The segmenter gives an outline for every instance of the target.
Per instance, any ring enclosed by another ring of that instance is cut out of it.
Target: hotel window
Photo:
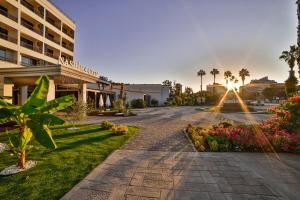
[[[8,16],[8,9],[0,5],[0,14],[5,15],[3,16]]]
[[[2,60],[6,60],[6,50],[2,49],[0,49],[0,59]]]
[[[30,49],[33,49],[33,42],[25,38],[21,37],[21,46],[23,46]]]
[[[7,30],[0,27],[0,38],[7,40],[8,38],[8,31]]]
[[[21,61],[22,65],[29,66],[36,66],[37,65],[37,61],[34,59],[28,57],[22,56]]]
[[[28,21],[28,20],[21,18],[21,24],[26,27],[32,30],[33,30],[33,26],[34,28],[33,24]]]

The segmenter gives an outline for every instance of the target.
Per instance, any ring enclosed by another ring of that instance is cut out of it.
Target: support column
[[[2,74],[0,77],[0,96],[8,97],[10,99],[6,99],[4,100],[10,103],[12,103],[13,90],[13,86],[15,85],[11,84],[5,84],[4,80],[4,76]]]
[[[20,89],[21,97],[20,101],[21,99],[21,105],[24,105],[27,99],[28,95],[28,86],[21,86]]]
[[[54,80],[49,80],[49,86],[48,90],[47,101],[51,101],[51,100],[55,99],[55,87]]]
[[[85,83],[81,84],[79,84],[79,92],[80,90],[78,100],[82,102],[83,103],[87,103],[87,84]]]

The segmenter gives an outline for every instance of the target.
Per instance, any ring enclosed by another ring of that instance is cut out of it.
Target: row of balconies
[[[29,67],[36,66],[55,65],[54,64],[41,59],[37,58],[21,53],[21,58],[20,63],[21,65]],[[17,52],[10,49],[5,48],[0,46],[0,60],[12,63],[17,64],[18,56]],[[45,55],[50,55],[48,56],[53,57],[53,53],[48,49],[46,53],[45,51]],[[71,60],[73,59],[72,57],[64,54],[63,53],[62,57],[67,58]]]
[[[57,17],[33,0],[20,0],[22,5],[37,15],[44,19],[55,27],[60,31],[61,31],[67,35],[74,39],[74,30],[73,30],[65,24],[60,21]],[[7,2],[6,1],[2,2],[1,0],[0,9],[0,14],[7,17],[12,20],[18,23],[18,9]],[[25,24],[23,20],[21,20],[21,24],[31,29],[31,28],[30,24],[26,23]],[[38,29],[34,28],[33,31],[38,32],[36,33],[42,34],[41,29]],[[33,18],[32,21],[36,21]],[[37,21],[33,24],[38,23]]]
[[[63,38],[51,31],[51,29],[46,28],[45,35],[46,38],[51,41],[67,49],[72,52],[74,51],[74,47],[73,43],[70,42],[64,38]],[[17,30],[13,29],[13,28],[1,23],[0,24],[0,38],[14,43],[16,44],[18,43],[17,34]],[[32,25],[31,23],[26,20],[22,18],[22,22],[21,24],[25,27],[35,32],[40,33],[40,35],[43,35],[43,28],[40,30]],[[35,39],[31,38],[33,39],[31,40],[37,40]]]

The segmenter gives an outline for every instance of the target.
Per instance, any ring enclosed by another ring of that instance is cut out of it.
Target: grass
[[[0,177],[0,200],[13,199],[15,200],[20,199],[24,200],[27,199],[58,199],[71,189],[74,185],[84,178],[88,173],[100,163],[113,151],[117,149],[121,146],[139,130],[131,126],[127,135],[116,136],[109,130],[104,130],[98,125],[83,125],[79,130],[69,131],[66,126],[62,126],[53,128],[53,135],[58,147],[56,150],[50,151],[33,141],[34,148],[27,154],[27,159],[37,161],[37,166],[25,172],[10,176],[4,177]],[[17,163],[16,156],[7,151],[0,154],[0,170]],[[7,137],[5,133],[0,133],[0,142],[7,142]]]

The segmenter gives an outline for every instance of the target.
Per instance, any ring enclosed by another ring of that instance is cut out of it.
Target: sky
[[[200,88],[200,78],[196,76],[198,69],[205,69],[206,75],[203,79],[203,85],[212,83],[213,77],[209,72],[213,68],[219,69],[220,73],[215,80],[220,83],[224,83],[223,71],[230,70],[236,77],[240,68],[247,68],[250,72],[251,77],[246,79],[246,83],[252,79],[256,79],[266,76],[279,82],[283,82],[288,76],[288,65],[278,59],[282,51],[288,49],[290,45],[296,44],[296,30],[297,24],[295,0],[51,0],[74,20],[77,26],[75,36],[75,60],[98,71],[101,75],[106,76],[116,82],[135,83],[160,83],[166,79],[178,82],[191,87],[197,92]]]

